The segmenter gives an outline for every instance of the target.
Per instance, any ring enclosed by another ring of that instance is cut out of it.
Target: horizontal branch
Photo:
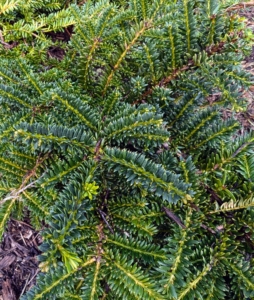
[[[246,7],[250,7],[254,6],[254,2],[241,2],[243,3],[238,3],[231,6],[226,9],[227,12],[230,11],[241,9],[245,9]]]

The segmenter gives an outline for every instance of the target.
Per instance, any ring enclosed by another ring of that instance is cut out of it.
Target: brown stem
[[[254,6],[254,2],[241,2],[243,3],[239,3],[229,7],[226,9],[227,12],[240,9],[248,7],[250,7]]]
[[[181,227],[184,229],[187,227],[181,222],[181,221],[179,217],[177,216],[171,211],[166,207],[161,208],[163,209],[163,210],[170,219],[171,219]]]

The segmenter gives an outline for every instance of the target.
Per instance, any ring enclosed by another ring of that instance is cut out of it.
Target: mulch
[[[36,276],[40,271],[37,256],[41,253],[39,247],[42,242],[42,239],[38,231],[37,231],[29,224],[29,218],[25,218],[24,221],[19,221],[12,219],[9,222],[6,231],[0,244],[0,300],[17,300],[36,283]],[[246,111],[237,113],[237,117],[243,126],[244,130],[254,129],[254,84],[244,95],[248,102],[248,107]],[[247,26],[254,31],[254,7],[248,7],[240,12],[238,13],[247,18]],[[254,45],[251,54],[244,60],[242,64],[244,68],[254,75]],[[49,58],[63,59],[64,54],[64,50],[59,47],[53,47],[49,49],[48,54]],[[60,37],[52,33],[52,39],[64,40],[68,41],[73,29],[71,28],[63,33],[60,33]]]
[[[238,113],[237,116],[238,119],[241,123],[245,131],[246,130],[250,130],[248,129],[254,130],[254,85],[250,86],[249,90],[244,93],[244,97],[248,102],[248,106],[246,111]],[[248,7],[240,12],[239,15],[246,18],[246,26],[254,32],[254,7],[252,6],[253,7]],[[245,59],[242,63],[243,68],[253,75],[254,78],[254,46],[253,44],[252,51],[249,56],[245,58]]]
[[[9,223],[1,244],[0,245],[0,300],[17,300],[28,290],[36,283],[36,276],[39,272],[38,264],[39,264],[37,257],[40,253],[39,246],[42,242],[39,232],[35,231],[31,225],[25,220],[24,222],[11,219]]]

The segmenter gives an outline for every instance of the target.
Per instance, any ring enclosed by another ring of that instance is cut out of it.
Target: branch
[[[131,104],[134,105],[141,103],[144,100],[150,95],[154,92],[154,88],[157,87],[161,87],[165,86],[173,80],[177,78],[183,71],[187,71],[194,67],[199,67],[195,64],[195,60],[189,60],[187,64],[177,69],[173,70],[172,74],[162,79],[157,83],[156,83],[141,95],[141,97]],[[225,43],[226,42],[222,41],[215,45],[213,44],[208,46],[204,49],[203,49],[206,53],[208,57],[209,57],[216,53],[221,53],[224,48]]]
[[[194,66],[194,61],[191,60],[187,65],[185,65],[178,69],[174,70],[174,72],[170,75],[169,76],[164,78],[152,87],[147,90],[146,92],[141,95],[140,99],[136,100],[132,105],[135,105],[139,103],[143,100],[148,96],[152,94],[154,90],[155,87],[162,87],[169,83],[170,82],[178,76],[182,72],[188,70],[192,67]]]
[[[179,226],[185,229],[186,227],[181,221],[178,216],[177,216],[173,213],[168,208],[164,207],[162,209],[166,214],[169,218],[176,222]]]
[[[36,180],[25,186],[20,188],[20,189],[13,191],[9,194],[10,195],[6,197],[0,201],[0,205],[1,205],[7,201],[9,200],[18,198],[20,194],[29,188],[34,186],[34,184],[40,180],[44,175],[46,173],[43,173],[41,177],[40,177]]]
[[[245,9],[246,7],[250,7],[254,6],[254,2],[241,2],[243,3],[238,3],[231,6],[226,9],[227,12],[235,10],[242,9],[242,8]]]
[[[114,234],[114,231],[107,220],[106,217],[107,216],[106,213],[99,209],[98,210],[103,220],[106,224],[112,234]]]
[[[17,199],[22,192],[31,187],[43,177],[46,172],[43,173],[41,177],[31,183],[30,182],[27,186],[26,184],[30,179],[31,178],[36,175],[36,171],[39,166],[49,157],[50,153],[48,153],[42,157],[39,156],[37,160],[35,165],[32,170],[30,170],[25,174],[24,179],[22,183],[19,187],[19,188],[11,192],[10,194],[0,201],[0,205],[1,205],[7,201],[13,199]]]

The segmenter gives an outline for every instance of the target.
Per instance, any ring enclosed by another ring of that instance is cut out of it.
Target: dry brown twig
[[[7,196],[3,199],[0,201],[0,205],[1,205],[7,201],[13,199],[17,199],[20,195],[23,192],[29,188],[34,186],[36,182],[37,182],[43,177],[45,173],[43,173],[41,177],[40,177],[36,180],[21,188],[13,191]]]
[[[39,166],[41,166],[44,161],[49,157],[50,153],[48,153],[43,157],[41,157],[39,156],[33,169],[28,171],[23,178],[23,180],[22,184],[18,188],[14,190],[5,197],[5,198],[0,201],[0,206],[4,203],[9,200],[14,200],[18,198],[19,198],[20,194],[22,193],[29,188],[34,186],[34,184],[40,180],[45,174],[45,172],[36,180],[26,185],[33,176],[36,176],[36,170],[37,170]]]
[[[241,2],[243,3],[238,3],[231,6],[226,9],[227,12],[235,10],[242,9],[247,7],[251,7],[254,6],[254,2]]]

